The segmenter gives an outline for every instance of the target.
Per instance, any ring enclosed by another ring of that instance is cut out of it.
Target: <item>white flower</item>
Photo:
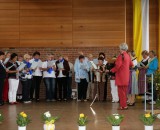
[[[114,116],[116,117],[114,118],[118,120],[119,118],[119,116]]]
[[[117,113],[113,114],[113,116],[118,116],[120,114],[115,114]]]
[[[44,114],[47,118],[51,117],[51,115],[49,111],[47,112],[44,113]]]
[[[160,119],[160,114],[159,115],[158,113],[157,118]]]
[[[2,116],[1,113],[0,116]]]

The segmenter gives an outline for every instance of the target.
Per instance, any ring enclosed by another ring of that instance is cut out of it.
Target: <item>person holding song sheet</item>
[[[107,74],[108,79],[110,79],[111,92],[112,96],[112,103],[117,103],[119,101],[118,90],[117,85],[115,83],[115,73],[109,72]],[[116,58],[114,55],[114,57],[110,59],[108,63],[106,64],[106,68],[107,70],[111,70],[115,65]]]
[[[89,72],[88,73],[89,79],[87,91],[87,100],[92,99],[94,99],[94,85],[95,87],[94,82],[94,71],[93,73],[94,68],[92,63],[90,62],[93,61],[93,55],[91,54],[88,55],[88,60]]]
[[[137,57],[135,57],[136,55],[134,51],[129,51],[128,53],[132,61],[133,65],[134,66],[130,67],[130,75],[128,89],[128,106],[134,106],[135,104],[135,95],[138,95],[138,91],[137,78],[136,72],[137,70]]]
[[[52,61],[52,54],[51,56],[50,54],[46,56],[46,61],[44,61],[42,65],[43,75],[43,80],[46,87],[46,100],[47,102],[52,101],[56,101],[55,92],[56,94],[55,87],[56,87],[55,84],[56,80],[55,82],[56,75],[55,74],[56,67],[55,62]]]
[[[69,64],[70,69],[69,74],[67,77],[67,96],[70,100],[71,99],[72,93],[72,77],[74,73],[74,67],[72,63],[70,62],[68,56],[63,57],[66,59],[64,60],[67,60]]]
[[[20,81],[19,84],[17,92],[17,101],[21,101],[22,99],[22,83]],[[24,67],[23,60],[23,56],[19,55],[18,56],[18,60],[16,61],[18,65],[20,68],[17,69],[22,70]],[[22,66],[21,67],[21,65],[22,65]]]
[[[0,51],[0,106],[4,105],[3,98],[2,97],[3,93],[4,83],[6,76],[6,72],[8,71],[5,66],[3,62],[4,58],[4,52]]]
[[[104,88],[106,80],[105,75],[105,65],[103,64],[104,62],[104,58],[103,57],[99,57],[98,60],[97,70],[95,70],[94,74],[95,72],[95,82],[96,80],[95,87],[96,85],[95,90],[95,94],[98,93],[98,97],[100,101],[103,101],[104,99]],[[97,85],[98,82],[98,87]]]
[[[147,66],[144,67],[147,69],[146,76],[147,74],[147,78],[151,78],[152,73],[154,77],[155,72],[158,70],[158,61],[155,51],[154,52],[153,50],[149,52],[149,56],[150,58]],[[154,82],[153,87],[153,100],[154,100],[153,104],[156,104],[157,96],[156,86]],[[151,87],[152,89],[151,82],[148,82],[148,91],[151,92]],[[152,104],[152,102],[149,102],[149,104]],[[149,81],[149,79],[147,80]]]
[[[21,67],[22,71],[20,73],[20,79],[22,86],[22,101],[25,103],[31,103],[30,98],[30,90],[32,83],[32,75],[33,73],[31,69],[30,70],[31,64],[29,61],[31,57],[29,54],[25,54],[24,57],[24,61],[21,63]]]
[[[40,59],[40,53],[36,51],[36,52],[33,53],[33,59],[30,60],[31,65],[32,63],[31,68],[33,72],[33,81],[30,93],[30,99],[33,100],[33,97],[35,91],[35,99],[37,103],[39,100],[40,86],[42,78],[42,73],[41,69],[42,65],[42,61]]]
[[[7,64],[6,66],[8,70],[8,74],[9,88],[8,97],[9,95],[9,102],[11,105],[19,103],[16,101],[16,96],[19,83],[19,74],[18,65],[16,61],[17,61],[17,59],[18,55],[16,53],[12,53],[11,56],[10,60]]]
[[[89,68],[88,64],[85,60],[85,57],[82,55],[80,55],[79,58],[74,66],[75,74],[75,80],[78,84],[78,101],[83,101],[81,100],[87,101],[86,97],[88,84],[89,80],[88,74],[89,70]]]
[[[57,100],[61,101],[63,99],[65,101],[67,101],[67,77],[69,73],[70,69],[68,61],[65,60],[61,54],[60,53],[59,58],[56,62],[56,72],[58,87],[59,95],[59,99]],[[62,95],[63,93],[63,97]]]
[[[141,51],[143,52],[141,53],[143,58],[141,62],[140,63],[139,62],[137,66],[139,71],[138,78],[138,84],[139,94],[144,94],[145,90],[145,78],[146,70],[145,66],[147,66],[149,60],[149,56],[147,55],[149,55],[148,51],[144,50],[145,51]]]

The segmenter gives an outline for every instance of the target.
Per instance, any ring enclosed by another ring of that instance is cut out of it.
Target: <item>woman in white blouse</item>
[[[55,72],[56,68],[55,63],[52,59],[52,55],[47,55],[46,57],[46,61],[44,61],[42,65],[43,75],[43,80],[46,87],[46,101],[56,101],[55,98],[55,89],[56,91],[55,86],[55,77],[56,79]]]

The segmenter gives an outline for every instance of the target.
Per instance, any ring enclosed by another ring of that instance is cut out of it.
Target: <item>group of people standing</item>
[[[46,87],[46,101],[66,101],[71,98],[72,92],[72,78],[74,73],[75,80],[77,88],[77,101],[87,101],[94,98],[97,93],[98,95],[98,101],[107,101],[107,87],[108,81],[110,81],[112,100],[113,104],[114,103],[120,102],[120,110],[124,110],[128,109],[127,105],[131,106],[135,106],[135,95],[140,94],[144,94],[145,74],[150,78],[150,75],[155,73],[158,68],[158,60],[154,51],[147,52],[146,50],[142,52],[143,61],[139,62],[137,60],[136,55],[134,51],[128,51],[128,45],[125,43],[119,45],[120,50],[120,54],[111,58],[107,58],[103,52],[99,53],[98,58],[94,58],[92,54],[88,54],[88,56],[84,56],[83,52],[79,52],[79,55],[76,59],[74,65],[70,62],[68,57],[60,54],[58,56],[55,60],[55,54],[48,54],[43,62],[40,59],[40,52],[34,52],[32,56],[26,53],[24,56],[19,56],[15,53],[8,53],[4,54],[4,52],[0,51],[0,105],[4,105],[4,101],[8,100],[10,104],[17,104],[16,95],[21,87],[22,99],[23,103],[29,103],[35,99],[37,103],[40,98],[40,86],[42,78]],[[154,99],[156,102],[156,91],[154,91]],[[138,79],[137,78],[137,70],[139,70]],[[149,83],[148,88],[149,90]]]
[[[64,57],[60,54],[58,55],[58,59],[56,60],[55,61],[54,56],[55,55],[51,54],[46,55],[46,60],[42,62],[40,59],[40,53],[36,51],[37,52],[34,52],[32,56],[28,54],[26,54],[22,57],[23,56],[19,56],[15,53],[11,53],[13,54],[7,53],[5,56],[4,52],[0,51],[0,101],[0,105],[3,105],[5,101],[6,102],[8,101],[11,105],[16,104],[18,103],[16,99],[17,99],[17,94],[22,94],[22,101],[25,103],[31,103],[31,101],[35,99],[36,102],[38,102],[40,98],[40,88],[42,77],[46,88],[46,101],[54,101],[58,100],[60,101],[62,100],[67,101],[67,99],[71,98],[71,94],[72,92],[71,88],[72,82],[73,64],[68,61],[68,57]],[[58,94],[57,93],[58,90]]]

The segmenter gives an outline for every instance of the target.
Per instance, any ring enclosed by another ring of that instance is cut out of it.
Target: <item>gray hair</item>
[[[128,49],[128,45],[125,43],[123,43],[119,45],[120,50],[127,51]]]

